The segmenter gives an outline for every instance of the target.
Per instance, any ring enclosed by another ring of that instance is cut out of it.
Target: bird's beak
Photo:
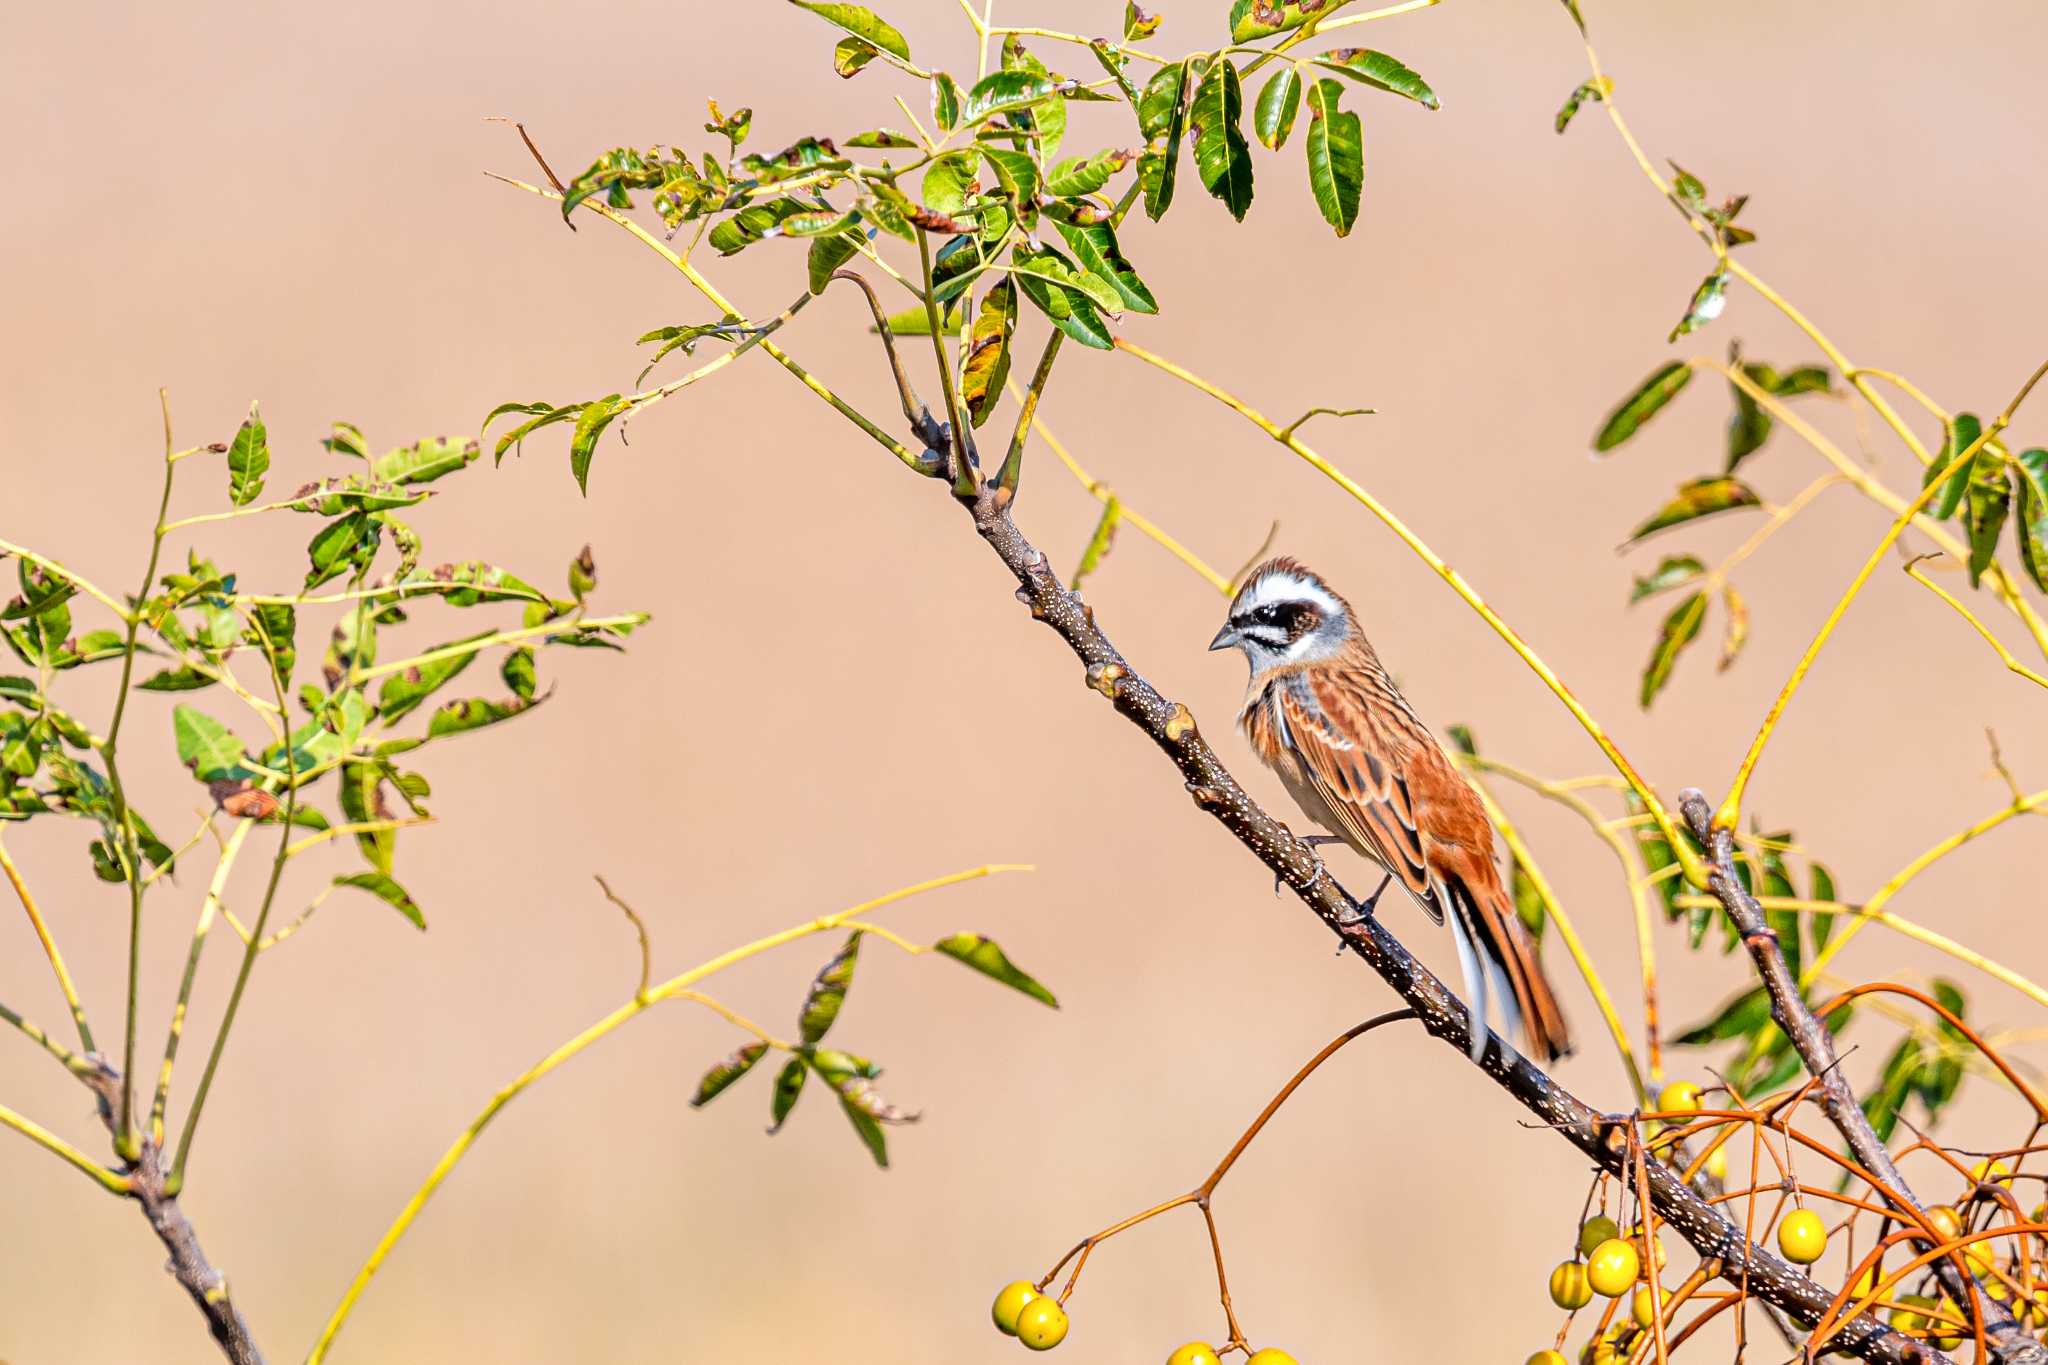
[[[1211,652],[1235,646],[1240,643],[1240,637],[1234,628],[1227,621],[1213,639],[1208,647]]]

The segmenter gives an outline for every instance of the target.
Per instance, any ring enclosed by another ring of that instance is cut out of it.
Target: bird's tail
[[[1480,878],[1477,893],[1463,879],[1451,879],[1448,897],[1451,923],[1472,1016],[1472,1058],[1480,1060],[1485,1050],[1488,995],[1499,1001],[1502,1018],[1510,1033],[1521,1033],[1532,1055],[1548,1064],[1571,1052],[1569,1030],[1528,931],[1521,922],[1497,876]]]

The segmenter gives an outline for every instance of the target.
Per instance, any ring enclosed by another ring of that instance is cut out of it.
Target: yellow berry
[[[1564,1261],[1554,1268],[1549,1280],[1549,1292],[1554,1304],[1569,1311],[1575,1311],[1590,1302],[1592,1295],[1585,1267],[1576,1261]]]
[[[1936,1312],[1944,1315],[1946,1320],[1929,1317],[1926,1330],[1930,1332],[1929,1343],[1940,1350],[1950,1351],[1961,1345],[1963,1338],[1957,1325],[1965,1316],[1952,1300],[1944,1297],[1936,1307]],[[1946,1332],[1948,1335],[1931,1335],[1937,1332]]]
[[[1650,1288],[1646,1285],[1636,1290],[1631,1301],[1631,1317],[1637,1326],[1646,1332],[1651,1331],[1655,1320],[1655,1309],[1653,1305]]]
[[[1973,1166],[1970,1174],[1973,1181],[1980,1183],[1998,1183],[2010,1187],[2011,1183],[2012,1166],[2004,1160],[1984,1160]]]
[[[1589,1219],[1581,1226],[1578,1243],[1578,1250],[1581,1255],[1589,1255],[1598,1245],[1618,1235],[1618,1226],[1612,1218],[1602,1214]]]
[[[1878,1267],[1873,1266],[1861,1272],[1852,1285],[1850,1291],[1850,1301],[1852,1305],[1871,1297],[1879,1281]]]
[[[1296,1359],[1286,1351],[1273,1347],[1266,1347],[1252,1354],[1246,1365],[1298,1365]]]
[[[1065,1338],[1069,1325],[1068,1315],[1051,1297],[1039,1296],[1025,1304],[1017,1318],[1016,1335],[1023,1344],[1034,1351],[1049,1350],[1059,1345]]]
[[[1019,1316],[1026,1305],[1040,1296],[1034,1285],[1026,1281],[1017,1281],[1005,1286],[996,1297],[992,1306],[991,1315],[995,1325],[1004,1335],[1017,1336]]]
[[[1566,1357],[1559,1351],[1552,1349],[1545,1349],[1532,1354],[1526,1361],[1524,1365],[1568,1365]]]
[[[1961,1234],[1963,1225],[1956,1209],[1947,1205],[1937,1205],[1926,1209],[1928,1223],[1946,1240],[1952,1240]]]
[[[1167,1365],[1220,1365],[1220,1359],[1213,1346],[1205,1342],[1189,1342],[1176,1349],[1168,1359]]]
[[[2034,1289],[2028,1314],[2036,1328],[2048,1327],[2048,1287]]]
[[[1809,1209],[1797,1209],[1779,1223],[1777,1240],[1780,1250],[1788,1260],[1801,1265],[1810,1264],[1820,1259],[1827,1247],[1827,1232],[1821,1216]]]
[[[1717,1181],[1726,1181],[1728,1171],[1727,1144],[1723,1143],[1711,1150],[1704,1164],[1704,1172]]]
[[[1701,1109],[1702,1089],[1696,1082],[1684,1080],[1670,1082],[1664,1086],[1657,1099],[1657,1108],[1661,1111],[1675,1113],[1690,1113]]]
[[[1988,1241],[1978,1241],[1967,1244],[1961,1248],[1962,1257],[1973,1275],[1979,1278],[1990,1278],[1995,1268],[1995,1255]]]
[[[1618,1298],[1635,1284],[1641,1269],[1640,1259],[1634,1245],[1619,1239],[1609,1239],[1598,1246],[1590,1256],[1586,1271],[1587,1280],[1594,1291],[1607,1298]]]
[[[1581,1365],[1620,1365],[1627,1357],[1613,1337],[1603,1336],[1590,1340],[1580,1354]]]

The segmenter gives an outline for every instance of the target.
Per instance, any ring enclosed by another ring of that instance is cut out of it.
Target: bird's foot
[[[1296,836],[1296,842],[1309,848],[1312,854],[1315,848],[1328,844],[1342,842],[1340,836],[1325,834]],[[1286,882],[1285,878],[1276,874],[1274,895],[1278,897],[1285,888]],[[1318,876],[1316,880],[1320,879],[1321,870],[1320,861],[1318,857]]]
[[[1378,886],[1372,894],[1363,900],[1352,900],[1350,915],[1340,915],[1336,922],[1339,927],[1348,927],[1362,922],[1372,917],[1377,901],[1391,882],[1392,872],[1386,872]]]

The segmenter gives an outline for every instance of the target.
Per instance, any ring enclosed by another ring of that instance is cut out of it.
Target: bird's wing
[[[1383,742],[1386,734],[1363,693],[1337,679],[1296,674],[1275,689],[1275,715],[1281,731],[1279,738],[1341,827],[1339,832],[1368,847],[1437,923],[1443,923],[1444,905],[1432,884],[1423,836],[1404,771],[1408,754]]]

